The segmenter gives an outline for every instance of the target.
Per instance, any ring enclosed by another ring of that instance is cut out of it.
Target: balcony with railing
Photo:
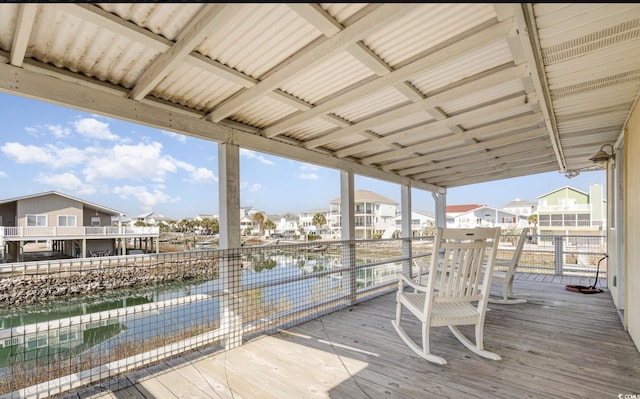
[[[592,208],[592,204],[580,204],[568,203],[566,204],[544,205],[538,205],[537,210],[538,214],[543,213],[566,212],[591,212]]]
[[[102,237],[106,238],[131,237],[155,237],[159,235],[159,227],[155,226],[128,227],[106,226],[57,227],[28,226],[14,227],[0,226],[0,237],[7,241],[38,239],[55,239],[78,238],[95,238]]]
[[[70,391],[84,385],[100,383],[141,368],[198,350],[224,352],[227,343],[271,334],[395,291],[398,272],[417,274],[417,263],[430,261],[433,236],[402,239],[310,242],[306,243],[235,248],[228,250],[203,250],[186,252],[7,264],[0,267],[0,394],[9,397],[44,397]],[[606,250],[604,237],[582,236],[538,236],[526,243],[519,269],[522,274],[564,278],[568,283],[574,278],[581,282],[595,277],[597,261]],[[368,318],[351,320],[347,312],[343,327],[369,336],[372,326],[361,328]],[[388,349],[389,337],[381,338],[376,347],[361,348],[382,354],[399,352],[403,348],[395,343]],[[501,257],[507,257],[514,249],[515,236],[504,235],[500,247]],[[496,308],[488,314],[496,316],[494,323],[503,323],[502,316],[520,314],[519,310]],[[236,310],[238,331],[224,318],[229,306]],[[526,337],[514,335],[508,351],[519,345],[533,345]],[[606,267],[603,263],[600,270],[600,281],[606,281]],[[390,321],[393,312],[391,308],[382,311]],[[548,366],[549,358],[542,354],[541,364]],[[470,363],[477,366],[486,362],[474,359]],[[380,333],[392,331],[390,323]],[[484,340],[487,345],[496,341]],[[535,304],[543,299],[529,301]]]

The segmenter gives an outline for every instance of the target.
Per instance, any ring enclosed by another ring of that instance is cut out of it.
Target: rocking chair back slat
[[[408,276],[400,274],[397,297],[396,316],[393,324],[400,336],[411,349],[427,360],[442,364],[447,364],[444,359],[431,353],[429,349],[429,328],[440,326],[447,326],[461,343],[479,355],[493,359],[501,359],[498,355],[483,349],[483,328],[488,296],[501,230],[500,228],[448,229],[439,228],[436,233],[426,285],[420,283],[425,280],[412,281]],[[422,322],[422,345],[417,345],[401,327],[402,311],[404,306]],[[475,325],[475,344],[463,336],[457,325]],[[413,288],[413,292],[405,291],[405,283]]]

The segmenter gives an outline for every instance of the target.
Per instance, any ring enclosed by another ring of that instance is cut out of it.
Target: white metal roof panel
[[[391,181],[439,190],[434,183],[447,187],[552,170],[590,167],[587,154],[596,152],[602,144],[614,142],[640,92],[640,4],[554,4],[550,3],[476,4],[438,3],[229,3],[4,3],[0,5],[0,90],[221,142],[231,140],[243,148],[271,153]],[[506,156],[511,149],[519,158]],[[549,151],[541,157],[539,147]]]
[[[282,90],[311,104],[314,104],[336,93],[369,77],[374,75],[374,73],[348,53],[341,53],[333,57],[327,59],[291,78],[287,83],[282,85]]]

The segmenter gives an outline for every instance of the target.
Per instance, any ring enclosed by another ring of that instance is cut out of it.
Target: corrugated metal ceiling
[[[247,148],[337,168],[350,168],[357,173],[432,190],[536,173],[593,168],[588,158],[604,144],[616,141],[640,90],[640,4],[563,4],[547,3],[503,4],[413,3],[409,4],[149,3],[2,3],[0,11],[0,90],[134,121],[219,142],[231,142]]]

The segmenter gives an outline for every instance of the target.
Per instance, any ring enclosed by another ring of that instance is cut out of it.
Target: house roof
[[[223,3],[155,2],[51,3],[0,2],[0,91],[209,140],[258,151],[430,191],[443,192],[445,188],[553,171],[586,170],[595,167],[589,158],[605,144],[616,144],[640,91],[639,3]]]
[[[55,195],[69,199],[75,201],[82,203],[85,208],[89,208],[94,209],[106,214],[110,214],[111,216],[115,216],[124,215],[124,213],[120,211],[90,202],[81,199],[56,191],[49,191],[45,192],[27,195],[19,197],[11,198],[3,200],[0,200],[0,204],[23,200],[28,199],[41,197],[49,195]]]
[[[436,220],[435,219],[435,212],[433,211],[423,211],[415,210],[411,212],[412,214],[412,219],[415,213],[415,215],[421,215],[427,218]],[[402,218],[402,214],[400,213],[393,218],[393,220],[401,220]]]
[[[462,210],[456,211],[449,211],[447,206],[447,215],[453,215],[456,217],[466,213],[475,213],[480,210],[485,209],[490,210],[493,214],[495,213],[512,215],[518,217],[523,216],[516,213],[502,209],[495,208],[484,205],[473,207],[470,205],[464,211],[464,205],[458,207]]]
[[[463,205],[447,205],[446,208],[445,212],[448,213],[465,213],[478,208],[484,207],[484,205],[474,204],[467,204]]]
[[[504,205],[503,208],[529,207],[534,206],[537,204],[526,200],[516,199]]]
[[[397,205],[398,203],[393,200],[368,190],[354,190],[354,202],[373,202],[390,204]],[[334,204],[341,203],[341,196],[329,202]]]
[[[329,208],[318,208],[314,209],[306,210],[299,213],[304,214],[302,213],[306,214],[327,213],[329,212]]]
[[[582,191],[570,186],[563,186],[563,187],[556,189],[544,194],[537,197],[539,199],[560,191],[567,190],[571,190],[584,195],[586,196],[590,195],[589,194],[583,191]]]

